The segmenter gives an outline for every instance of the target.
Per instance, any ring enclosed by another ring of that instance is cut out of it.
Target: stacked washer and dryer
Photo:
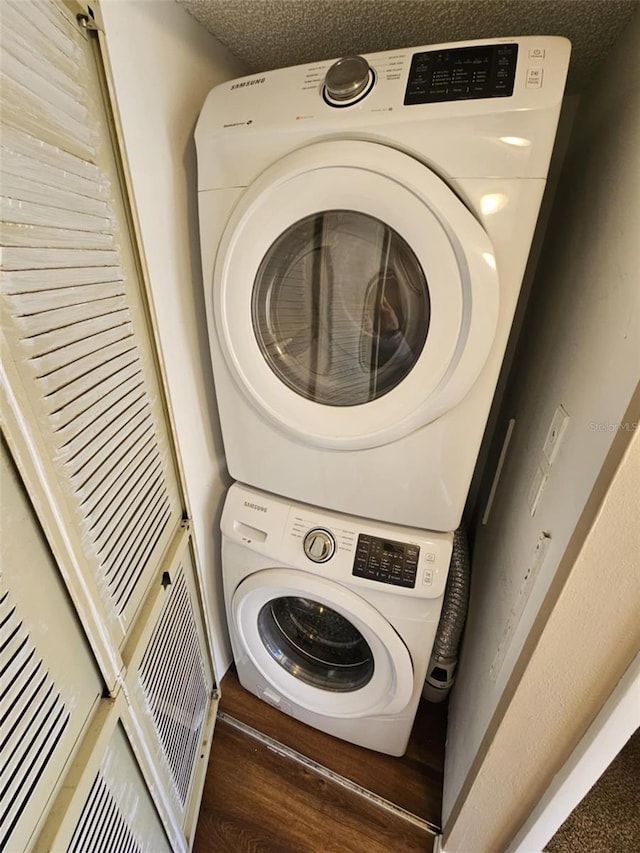
[[[241,684],[262,699],[318,729],[369,748],[398,756],[405,751],[425,677],[442,606],[455,529],[460,522],[507,342],[546,181],[571,49],[563,37],[523,37],[440,45],[357,56],[254,75],[217,86],[206,100],[196,131],[202,259],[213,371],[228,469],[236,482],[229,490],[221,519],[223,584],[233,654]]]

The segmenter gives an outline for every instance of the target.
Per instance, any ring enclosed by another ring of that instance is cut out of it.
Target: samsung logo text
[[[244,506],[251,509],[266,513],[268,511],[266,507],[248,501],[244,501]]]
[[[248,80],[240,81],[231,85],[231,90],[261,84],[266,81],[266,76],[261,78],[256,78]]]

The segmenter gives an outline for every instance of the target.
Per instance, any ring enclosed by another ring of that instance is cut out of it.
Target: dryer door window
[[[430,301],[426,278],[418,260],[406,241],[392,227],[369,215],[356,211],[332,210],[311,215],[292,225],[273,243],[259,268],[253,290],[252,311],[254,331],[263,355],[272,370],[287,386],[307,399],[330,406],[354,406],[377,399],[395,388],[409,373],[422,353],[430,322]]]
[[[324,604],[307,598],[286,596],[273,599],[263,606],[258,617],[258,630],[263,643],[274,660],[288,672],[306,683],[325,690],[337,692],[347,692],[360,689],[370,681],[374,670],[374,660],[372,651],[361,633],[349,620]]]

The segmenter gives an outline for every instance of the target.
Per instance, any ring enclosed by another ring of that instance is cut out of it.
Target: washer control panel
[[[480,98],[510,97],[513,93],[518,53],[518,44],[510,43],[455,48],[421,52],[413,55],[403,105],[412,105]]]
[[[356,576],[394,585],[411,588],[415,587],[419,554],[420,550],[419,546],[365,534],[359,534],[352,574]]]
[[[336,547],[335,538],[331,532],[323,528],[312,528],[305,536],[303,542],[304,554],[311,560],[316,563],[322,563],[327,561],[333,556]]]

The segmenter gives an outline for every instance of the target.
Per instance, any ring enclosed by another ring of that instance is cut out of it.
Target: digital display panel
[[[413,55],[404,101],[404,105],[411,105],[481,98],[507,97],[513,94],[518,48],[518,44],[500,44],[422,52]]]
[[[366,534],[359,534],[358,539],[352,574],[356,576],[379,582],[410,588],[415,588],[418,561],[420,549],[418,545],[379,538]]]

